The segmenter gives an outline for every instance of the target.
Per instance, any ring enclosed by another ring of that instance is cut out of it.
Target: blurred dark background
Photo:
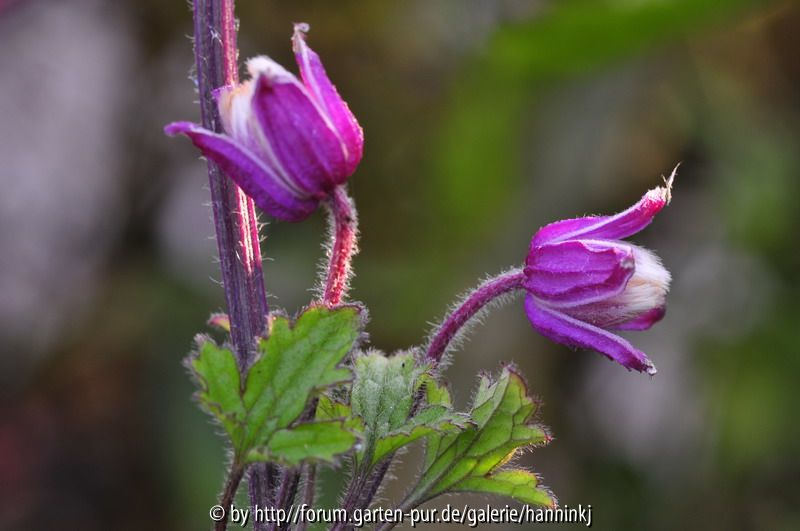
[[[553,444],[524,457],[565,504],[592,504],[594,525],[598,529],[800,529],[800,370],[799,191],[800,161],[800,4],[791,1],[649,0],[474,1],[428,0],[357,2],[239,0],[241,58],[264,53],[293,66],[289,40],[294,20],[311,23],[310,41],[366,131],[365,159],[350,185],[360,210],[362,237],[352,296],[369,305],[371,344],[389,351],[416,345],[453,299],[484,276],[522,262],[532,232],[550,220],[625,209],[682,160],[672,203],[636,241],[657,251],[675,277],[666,319],[652,330],[629,337],[657,363],[656,378],[630,373],[592,352],[574,352],[544,340],[530,328],[519,299],[486,319],[448,369],[459,405],[469,402],[478,370],[496,370],[501,360],[515,360],[544,404],[542,418],[556,436]],[[204,165],[187,141],[167,139],[160,130],[166,122],[199,116],[191,75],[191,17],[185,0],[100,1],[0,0],[0,529],[204,530],[221,484],[225,454],[222,440],[189,398],[193,389],[180,362],[211,312],[223,309]],[[271,305],[293,312],[309,301],[322,251],[323,212],[302,224],[269,223],[263,249]],[[413,465],[398,470],[399,480],[381,503],[387,506],[402,490]]]

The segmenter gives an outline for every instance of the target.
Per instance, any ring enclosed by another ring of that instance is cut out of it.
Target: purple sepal
[[[346,161],[347,166],[346,177],[352,174],[362,158],[363,148],[363,131],[350,109],[328,77],[319,57],[305,42],[305,34],[309,29],[307,24],[300,23],[294,25],[293,48],[303,83],[318,105],[322,107],[332,122],[334,128],[340,136],[347,150]]]
[[[550,305],[559,307],[583,305],[609,298],[623,291],[635,268],[632,247],[625,245],[599,241],[564,241],[545,245],[531,249],[526,260],[526,289]]]
[[[669,202],[671,182],[675,174],[674,170],[665,187],[658,187],[647,192],[640,201],[628,209],[613,216],[592,216],[559,221],[548,225],[540,229],[533,238],[531,247],[537,247],[547,243],[579,239],[599,239],[616,240],[628,237],[640,231],[650,224],[655,215]]]
[[[348,176],[344,150],[342,142],[305,90],[295,79],[273,79],[263,74],[258,77],[253,100],[253,109],[266,139],[283,167],[293,180],[311,195],[323,197],[337,185],[345,182]]]
[[[318,200],[311,198],[298,198],[281,180],[277,174],[249,150],[228,136],[212,132],[190,122],[174,122],[164,128],[165,133],[171,136],[181,133],[187,135],[205,156],[219,165],[220,169],[240,186],[244,192],[254,200],[257,205],[269,214],[279,219],[292,222],[300,221],[306,218],[317,208]]]
[[[634,347],[626,340],[612,333],[579,320],[570,317],[556,310],[541,306],[533,296],[528,294],[525,301],[526,313],[534,328],[540,333],[553,341],[573,347],[591,349],[603,354],[627,368],[654,375],[657,370],[644,353]]]
[[[634,318],[619,324],[608,327],[617,330],[640,331],[647,330],[664,317],[666,313],[666,305],[654,308]]]

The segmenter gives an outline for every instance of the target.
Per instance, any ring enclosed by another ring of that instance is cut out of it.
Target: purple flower
[[[293,46],[302,81],[265,55],[247,60],[247,69],[251,78],[236,86],[221,87],[215,93],[225,134],[219,134],[189,122],[176,122],[165,126],[165,132],[170,135],[185,133],[205,156],[213,161],[249,195],[268,214],[285,221],[300,221],[312,213],[337,185],[342,185],[355,170],[362,157],[363,139],[362,129],[328,77],[318,56],[305,42],[306,24],[295,24]]]
[[[657,371],[646,355],[610,330],[646,330],[665,315],[666,297],[671,277],[657,256],[648,250],[620,240],[643,230],[669,201],[674,172],[664,186],[651,190],[635,205],[614,216],[586,217],[559,221],[543,227],[534,235],[526,261],[524,286],[527,292],[525,308],[533,327],[543,335],[565,345],[596,350],[628,368],[653,374]]]

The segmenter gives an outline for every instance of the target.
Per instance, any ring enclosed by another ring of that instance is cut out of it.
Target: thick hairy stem
[[[248,483],[249,497],[253,509],[257,505],[263,508],[276,505],[273,496],[276,489],[278,480],[276,467],[267,463],[257,463],[250,466],[249,471]],[[266,521],[253,519],[253,531],[266,531],[269,525]]]
[[[354,464],[354,475],[349,484],[343,500],[340,507],[345,510],[347,515],[352,515],[355,509],[359,508],[359,502],[366,484],[367,478],[356,470]],[[336,522],[330,529],[330,531],[348,531],[354,528],[352,524],[345,522]]]
[[[228,522],[227,514],[230,510],[235,495],[244,473],[244,468],[239,464],[234,462],[231,467],[219,504],[225,510],[225,517],[214,524],[215,531],[226,531]]]
[[[254,358],[256,350],[255,338],[264,332],[268,309],[264,286],[258,225],[253,202],[232,180],[226,177],[210,159],[208,165],[210,195],[221,267],[221,275],[231,328],[231,338],[243,374]],[[218,133],[223,131],[216,103],[211,91],[221,86],[237,84],[238,80],[236,29],[233,0],[193,0],[194,46],[197,80],[203,126]],[[251,471],[249,480],[257,485],[270,486],[271,466],[262,466]],[[251,494],[259,494],[258,498],[251,497],[251,504],[265,503],[270,491],[260,492],[261,488],[251,489]]]
[[[331,195],[329,202],[333,238],[323,297],[323,303],[329,306],[334,306],[340,304],[348,289],[351,272],[351,261],[357,250],[357,215],[353,202],[347,194],[345,187],[341,185],[336,188]]]
[[[425,358],[434,363],[438,363],[451,344],[453,340],[471,319],[489,304],[508,293],[522,288],[525,277],[522,269],[513,269],[487,280],[466,296],[463,300],[444,320],[432,333],[425,352]]]
[[[263,332],[268,308],[265,294],[256,215],[253,203],[234,182],[225,176],[213,162],[208,161],[209,181],[212,208],[221,267],[222,279],[231,327],[231,338],[243,370],[247,368],[255,354],[255,337]],[[220,86],[238,83],[236,34],[232,0],[194,0],[194,22],[197,81],[203,126],[216,132],[222,132],[222,126],[212,91]]]

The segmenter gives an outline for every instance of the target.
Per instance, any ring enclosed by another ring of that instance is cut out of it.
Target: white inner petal
[[[671,280],[671,275],[664,267],[658,257],[650,251],[635,245],[630,245],[634,252],[635,270],[624,291],[609,301],[620,305],[628,315],[637,315],[641,313],[664,305]]]

